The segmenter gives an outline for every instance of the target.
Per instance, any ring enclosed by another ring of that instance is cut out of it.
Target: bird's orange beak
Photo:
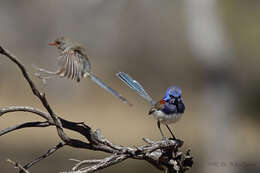
[[[54,42],[50,43],[47,44],[50,46],[58,46],[58,43]]]

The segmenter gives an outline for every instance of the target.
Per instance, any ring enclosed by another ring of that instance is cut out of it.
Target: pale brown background
[[[60,36],[67,36],[85,45],[90,55],[93,71],[106,83],[117,90],[134,103],[134,107],[129,107],[118,100],[89,80],[84,80],[80,83],[62,79],[50,80],[45,87],[37,78],[33,78],[39,88],[46,93],[49,102],[56,113],[69,120],[76,121],[83,121],[94,129],[100,128],[104,136],[115,143],[130,146],[143,144],[142,137],[147,137],[153,140],[157,140],[161,138],[155,122],[152,117],[147,116],[149,104],[116,78],[115,73],[122,71],[128,72],[144,86],[154,99],[160,99],[169,85],[176,85],[182,87],[186,110],[181,122],[171,125],[177,137],[185,141],[183,149],[192,148],[195,164],[190,172],[256,172],[260,162],[259,153],[259,118],[260,110],[259,106],[260,86],[259,76],[260,38],[260,2],[256,0],[247,1],[237,0],[224,0],[216,1],[214,7],[218,22],[209,23],[210,28],[216,23],[216,28],[220,28],[222,38],[217,36],[213,45],[216,49],[210,51],[197,48],[201,41],[210,42],[217,35],[206,33],[203,28],[208,26],[199,25],[200,32],[194,34],[193,23],[197,21],[193,17],[193,7],[188,0],[76,0],[47,0],[43,1],[27,0],[0,0],[0,44],[18,56],[32,75],[34,71],[32,64],[54,70],[56,66],[57,49],[48,47],[47,43]],[[0,137],[0,172],[14,172],[13,167],[4,161],[8,158],[24,164],[47,151],[51,147],[60,142],[54,127],[48,128],[23,129]],[[28,86],[17,67],[4,57],[0,55],[0,106],[23,105],[32,106],[43,109],[36,98],[32,94]],[[70,170],[73,164],[69,159],[92,159],[105,157],[104,153],[82,150],[66,147],[30,169],[31,172],[56,172]],[[159,172],[144,161],[127,160],[122,163],[103,170],[100,172]],[[33,115],[21,113],[14,113],[0,118],[0,129],[16,124],[28,121],[39,120]],[[229,165],[224,167],[212,166],[210,162],[245,162],[258,165],[249,168]],[[222,45],[214,46],[219,41]],[[77,136],[77,134],[67,132],[71,135]]]

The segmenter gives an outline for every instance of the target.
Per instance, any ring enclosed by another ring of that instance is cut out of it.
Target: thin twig
[[[66,142],[70,140],[69,138],[63,130],[62,127],[62,125],[59,119],[56,114],[55,115],[47,100],[44,93],[39,92],[39,91],[29,76],[29,75],[24,66],[22,63],[20,63],[16,56],[15,56],[10,53],[5,49],[0,46],[0,53],[6,56],[7,57],[17,65],[21,71],[24,77],[29,84],[34,95],[37,96],[42,103],[42,104],[46,109],[52,118],[54,122],[55,126],[56,124],[58,134],[63,141]]]
[[[4,129],[2,130],[0,130],[0,136],[4,135],[15,130],[22,129],[22,128],[37,127],[46,127],[50,126],[50,123],[48,122],[41,122],[35,121],[37,122],[28,122],[17,125],[12,126]]]
[[[11,106],[9,107],[0,107],[0,117],[4,115],[5,114],[13,112],[28,112],[33,113],[37,115],[38,115],[43,118],[47,121],[54,123],[50,115],[47,113],[35,108],[27,106]]]
[[[56,151],[66,145],[65,144],[64,142],[60,142],[60,143],[52,148],[51,148],[43,155],[39,157],[38,157],[24,166],[25,169],[31,168],[30,167],[44,159],[53,154],[55,153],[53,152],[57,152]]]
[[[73,147],[97,151],[101,151],[112,154],[104,159],[85,160],[81,161],[73,159],[78,163],[72,168],[74,172],[80,173],[93,172],[121,162],[129,158],[140,160],[144,160],[151,164],[158,169],[167,172],[178,172],[183,173],[191,167],[193,163],[192,157],[189,150],[184,154],[178,152],[179,148],[183,145],[183,141],[168,139],[169,140],[154,141],[144,138],[146,145],[135,147],[127,147],[114,144],[103,136],[100,130],[93,131],[89,126],[84,123],[71,122],[56,115],[50,106],[44,94],[39,91],[29,76],[24,66],[18,61],[16,57],[0,46],[0,53],[6,56],[20,68],[24,77],[30,86],[33,93],[41,102],[44,107],[47,111],[47,113],[35,108],[23,106],[13,106],[0,108],[0,117],[11,112],[20,112],[18,111],[30,112],[46,120],[43,122],[36,121],[28,122],[13,126],[0,130],[0,136],[16,130],[31,127],[41,127],[56,126],[57,132],[62,142],[50,149],[45,153],[27,164],[23,168],[19,163],[8,161],[20,169],[21,172],[29,173],[27,169],[44,159],[55,153],[59,149],[66,145]],[[70,138],[63,130],[63,128],[77,132],[82,135],[88,140],[87,142],[77,139]],[[87,166],[80,169],[78,169],[83,166]]]
[[[127,155],[121,154],[123,155],[112,155],[101,160],[102,161],[92,166],[86,167],[79,170],[77,172],[81,173],[85,173],[94,172],[98,170],[100,170],[108,167],[121,162],[128,158]]]
[[[73,168],[71,169],[74,171],[75,171],[80,167],[86,164],[88,165],[93,164],[97,164],[101,162],[103,160],[98,159],[100,160],[96,160],[94,159],[92,160],[85,160],[81,161],[77,160],[77,162]],[[71,159],[69,160],[76,161],[75,159]]]
[[[17,162],[15,162],[9,159],[6,160],[6,161],[11,164],[15,166],[15,168],[19,168],[17,169],[21,170],[26,173],[28,173],[30,172],[21,166],[23,165],[21,165]]]

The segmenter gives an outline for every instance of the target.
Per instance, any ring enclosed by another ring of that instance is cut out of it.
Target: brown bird
[[[81,78],[88,77],[93,81],[110,93],[121,100],[123,102],[131,106],[132,105],[128,100],[123,97],[117,92],[116,91],[105,84],[91,72],[91,67],[89,59],[85,49],[79,44],[72,41],[68,38],[62,37],[56,39],[53,43],[49,43],[48,45],[52,46],[56,46],[61,52],[60,51],[60,56],[58,58],[58,64],[60,68],[55,72],[50,71],[45,69],[34,66],[34,68],[40,72],[42,72],[50,75],[48,76],[43,76],[42,74],[36,73],[34,74],[38,77],[42,79],[45,84],[46,80],[51,78],[58,77],[71,79],[80,82]]]

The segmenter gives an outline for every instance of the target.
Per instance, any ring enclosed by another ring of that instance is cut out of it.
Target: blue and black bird
[[[176,139],[174,135],[168,125],[168,124],[177,122],[182,116],[183,112],[184,114],[185,107],[182,96],[182,92],[180,88],[173,86],[169,87],[166,92],[164,97],[160,100],[156,102],[150,97],[141,85],[137,81],[133,79],[127,74],[123,72],[120,72],[116,74],[119,78],[131,88],[136,91],[139,95],[146,99],[152,105],[148,113],[150,115],[152,114],[157,121],[157,125],[163,138],[165,138],[160,126],[161,123],[166,125],[167,129],[169,130],[174,140],[175,139]]]

